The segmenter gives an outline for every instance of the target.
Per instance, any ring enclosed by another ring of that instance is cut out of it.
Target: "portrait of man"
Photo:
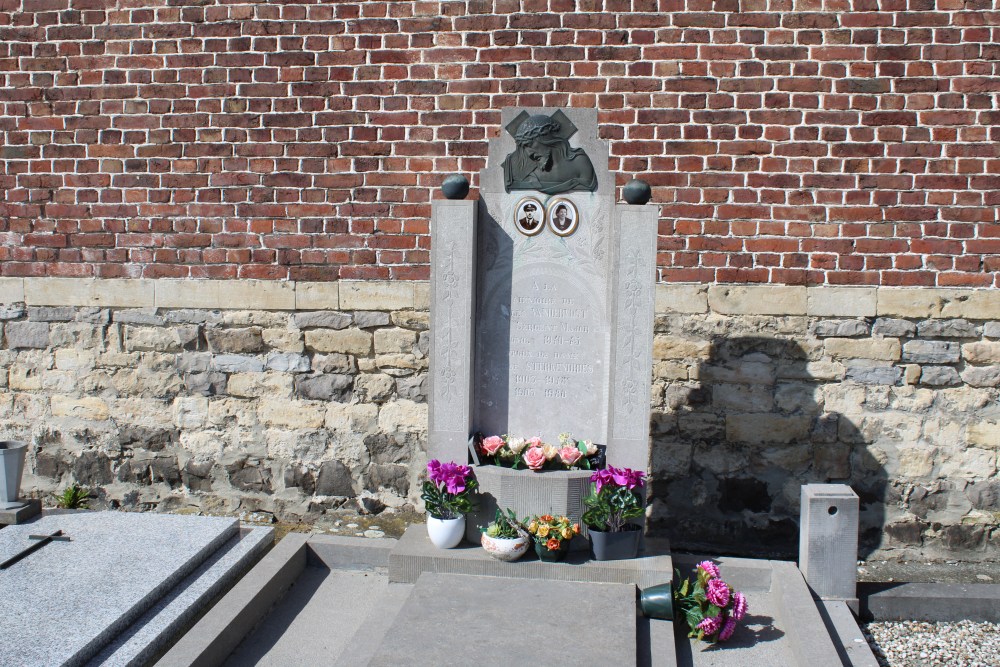
[[[521,233],[531,236],[537,234],[543,229],[545,218],[544,209],[539,201],[533,198],[525,198],[518,205],[515,212],[515,224]]]
[[[568,236],[576,230],[578,217],[577,211],[572,202],[564,198],[558,198],[549,203],[549,224],[552,231],[556,234],[562,236]]]

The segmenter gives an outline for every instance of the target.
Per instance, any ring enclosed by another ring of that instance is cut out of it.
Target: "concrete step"
[[[411,584],[389,583],[374,600],[373,606],[357,628],[353,636],[342,646],[333,667],[358,667],[370,664],[399,615],[401,610],[415,588]],[[419,664],[411,662],[403,662],[402,664]]]
[[[462,575],[425,572],[420,577],[380,641],[369,635],[369,642],[378,646],[370,660],[364,662],[345,652],[339,664],[375,667],[394,667],[405,664],[464,667],[468,665],[499,666],[536,663],[545,654],[547,661],[569,665],[630,665],[636,663],[636,590],[633,584],[593,583]],[[552,642],[558,643],[558,651],[553,653]]]
[[[640,588],[670,582],[672,578],[672,560],[668,551],[646,555],[634,559],[615,561],[590,561],[587,551],[571,552],[563,563],[540,562],[532,550],[518,561],[511,563],[502,562],[492,558],[480,546],[465,542],[455,549],[439,549],[430,542],[424,525],[413,525],[408,528],[389,556],[389,578],[393,582],[413,583],[425,572],[447,573],[523,579],[632,584]]]

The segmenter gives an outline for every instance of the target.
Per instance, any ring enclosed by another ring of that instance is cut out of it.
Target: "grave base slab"
[[[42,509],[40,500],[25,500],[23,505],[9,509],[0,509],[0,526],[11,525],[18,525],[27,522],[40,514]]]

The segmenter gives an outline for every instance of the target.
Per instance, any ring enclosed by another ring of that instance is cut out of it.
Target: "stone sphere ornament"
[[[637,205],[643,205],[649,202],[652,195],[650,185],[645,181],[638,179],[631,179],[623,188],[623,197],[628,204]]]
[[[458,174],[453,174],[444,179],[441,189],[447,199],[454,200],[459,200],[463,199],[468,195],[470,187],[469,180],[464,175]]]

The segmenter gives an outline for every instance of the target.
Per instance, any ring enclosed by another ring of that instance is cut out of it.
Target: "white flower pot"
[[[438,519],[428,514],[427,521],[427,528],[428,534],[433,544],[437,547],[443,549],[448,549],[456,547],[461,541],[465,531],[466,520],[464,515],[458,518],[452,519]]]
[[[530,536],[521,536],[514,538],[495,538],[483,533],[481,539],[481,543],[484,549],[489,555],[495,559],[506,562],[512,562],[517,560],[526,553],[531,545],[531,540]]]

